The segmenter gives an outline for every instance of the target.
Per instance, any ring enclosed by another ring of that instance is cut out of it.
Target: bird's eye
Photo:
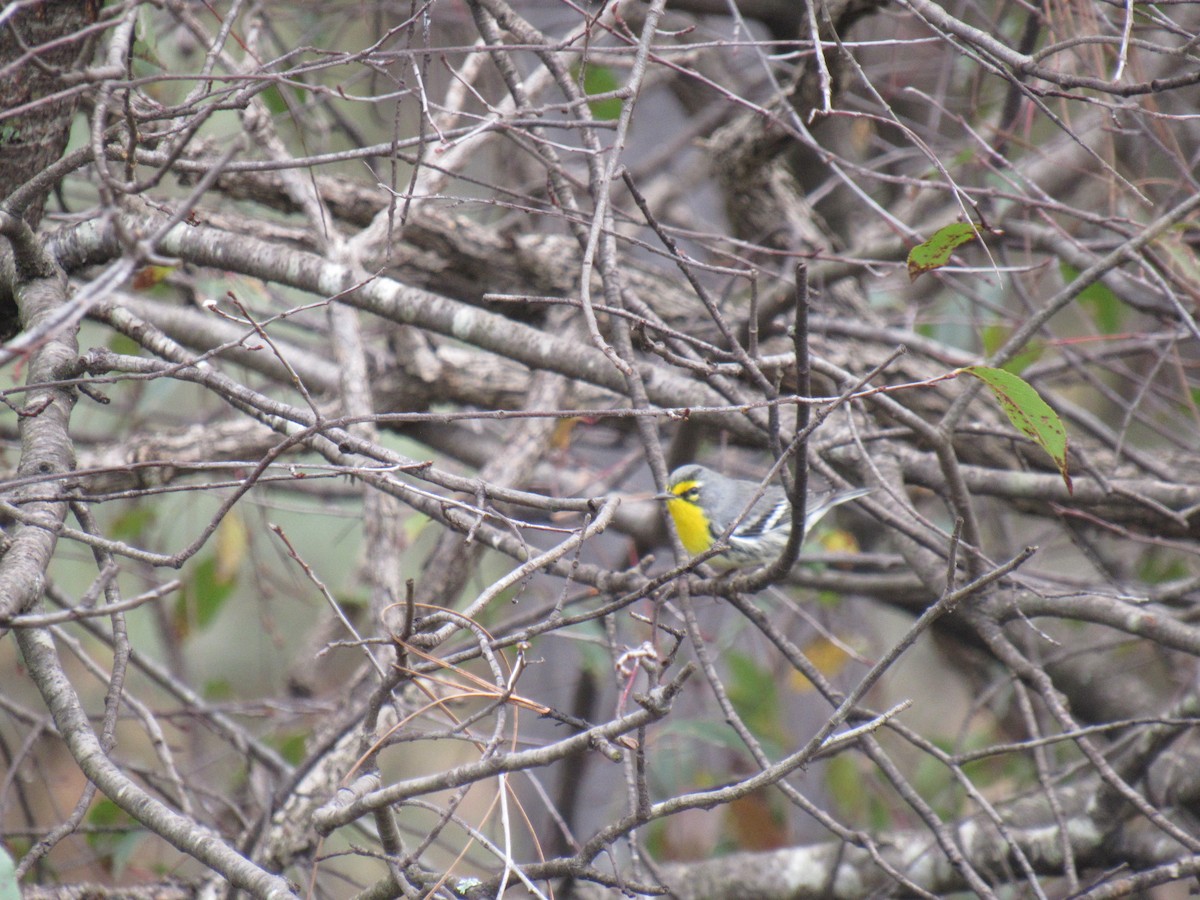
[[[700,489],[697,487],[691,487],[684,495],[686,500],[694,502],[698,500],[700,495]]]

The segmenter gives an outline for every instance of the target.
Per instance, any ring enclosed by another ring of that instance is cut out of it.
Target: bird
[[[658,495],[658,499],[664,500],[684,548],[693,555],[706,552],[734,521],[739,522],[727,538],[728,548],[713,558],[733,568],[746,568],[771,563],[782,553],[791,532],[792,512],[785,491],[779,485],[769,485],[751,507],[750,500],[760,490],[761,482],[731,478],[700,464],[687,464],[676,469],[669,475],[666,493]],[[840,492],[808,493],[804,526],[806,535],[832,508],[871,493],[871,488],[859,488]]]

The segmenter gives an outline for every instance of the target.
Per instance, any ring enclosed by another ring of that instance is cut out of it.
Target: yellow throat
[[[681,540],[686,550],[693,555],[698,554],[708,549],[713,540],[710,529],[709,519],[700,506],[694,502],[684,498],[687,493],[696,487],[696,481],[686,481],[673,486],[672,491],[677,497],[666,501],[668,509]]]

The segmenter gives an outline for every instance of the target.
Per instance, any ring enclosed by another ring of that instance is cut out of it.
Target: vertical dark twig
[[[796,267],[796,304],[793,333],[793,345],[796,364],[796,381],[795,396],[803,401],[797,404],[795,432],[788,449],[792,451],[792,477],[790,483],[784,478],[791,509],[791,530],[788,541],[781,555],[752,582],[758,589],[785,576],[795,563],[804,539],[805,509],[807,502],[808,474],[807,453],[810,410],[806,401],[811,397],[811,377],[808,341],[808,296],[807,265],[801,261]],[[786,466],[780,466],[780,473],[786,476]]]
[[[797,405],[796,414],[796,447],[793,459],[793,484],[790,488],[789,499],[792,505],[792,532],[787,549],[797,552],[804,536],[805,507],[807,500],[807,434],[810,418],[810,406],[805,401]],[[798,263],[795,270],[796,296],[793,336],[793,345],[796,367],[796,395],[806,401],[811,397],[811,374],[809,354],[809,333],[808,312],[809,300],[807,264],[803,261]]]

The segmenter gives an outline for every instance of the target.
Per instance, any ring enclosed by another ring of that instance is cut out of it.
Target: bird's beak
[[[623,495],[623,500],[634,502],[659,501],[665,501],[677,498],[675,495],[668,492],[659,494],[647,492],[640,492],[631,494]]]

